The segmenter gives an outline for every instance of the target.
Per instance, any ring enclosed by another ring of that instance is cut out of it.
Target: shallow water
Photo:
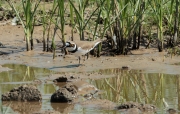
[[[113,75],[115,76],[110,78],[94,79],[90,79],[86,81],[94,85],[99,89],[103,91],[98,97],[102,99],[107,99],[114,102],[119,104],[123,103],[127,101],[132,101],[142,103],[154,104],[157,108],[157,114],[164,114],[167,108],[173,108],[179,110],[180,106],[180,92],[178,91],[180,88],[180,75],[170,75],[158,73],[142,73],[142,71],[129,70],[113,69],[104,69],[102,70],[92,71],[95,73],[97,72],[103,75]],[[6,114],[15,113],[17,114],[38,112],[44,110],[55,110],[62,113],[71,113],[76,114],[83,113],[96,114],[103,113],[116,114],[121,112],[114,110],[107,110],[95,109],[91,107],[83,107],[80,105],[76,105],[60,103],[50,103],[50,97],[55,90],[59,88],[50,81],[45,81],[38,82],[46,77],[56,72],[51,71],[47,69],[30,67],[23,65],[7,64],[3,66],[5,66],[15,70],[0,73],[0,94],[4,93],[10,90],[15,87],[25,84],[31,84],[31,83],[35,84],[42,94],[42,98],[43,98],[42,102],[0,102],[1,106],[0,111],[2,114]]]
[[[107,70],[102,70],[100,71],[104,73],[102,74],[109,74],[113,73],[117,74],[115,77],[97,80],[93,80],[91,83],[95,85],[98,89],[106,91],[105,92],[105,94],[100,96],[100,98],[104,99],[104,98],[112,101],[118,103],[122,103],[128,101],[132,101],[141,103],[152,104],[156,106],[157,108],[157,113],[160,114],[164,114],[168,108],[172,108],[178,110],[180,109],[180,92],[178,91],[180,88],[180,75],[173,75],[157,73],[142,73],[142,71],[136,71],[132,70],[128,71],[129,70],[111,69],[105,69]]]

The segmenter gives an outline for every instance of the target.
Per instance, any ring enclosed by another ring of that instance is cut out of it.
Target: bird
[[[101,39],[99,38],[93,41],[81,41],[77,42],[69,41],[66,42],[66,46],[65,46],[68,52],[69,52],[78,57],[79,62],[79,66],[80,64],[81,57],[79,57],[88,53],[92,50],[100,43],[104,40]]]

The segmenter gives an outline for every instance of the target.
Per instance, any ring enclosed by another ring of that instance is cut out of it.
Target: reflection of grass
[[[51,94],[55,92],[55,86],[52,84],[44,84],[43,88],[39,89],[44,91],[41,91],[45,93],[43,94]]]
[[[7,67],[14,70],[8,72],[4,72],[0,73],[1,78],[0,81],[3,82],[11,82],[26,81],[32,81],[36,79],[37,78],[39,78],[39,73],[42,76],[46,75],[45,74],[47,75],[53,73],[53,72],[47,69],[43,68],[30,67],[25,65],[8,64],[7,64],[3,65],[3,67]]]
[[[164,108],[163,99],[165,99],[166,103],[174,106],[177,105],[174,99],[175,98],[177,98],[177,94],[175,94],[177,90],[177,77],[172,75],[162,74],[161,73],[157,74],[150,74],[142,73],[139,71],[132,71],[134,70],[129,71],[125,71],[118,69],[108,69],[99,71],[103,74],[108,74],[113,73],[111,74],[116,74],[116,77],[115,77],[92,81],[92,83],[96,85],[98,89],[103,90],[107,93],[100,96],[100,97],[104,99],[108,99],[114,102],[121,103],[125,102],[126,101],[133,101],[142,103],[146,103],[153,104],[163,109]]]
[[[39,78],[42,77],[47,76],[53,72],[47,69],[43,68],[30,67],[25,65],[8,64],[6,64],[2,66],[5,67],[7,67],[14,70],[12,70],[7,72],[1,72],[0,75],[0,83],[1,87],[0,89],[0,93],[3,93],[8,91],[14,88],[15,87],[21,86],[23,84],[28,84],[33,83],[34,80]],[[39,85],[38,86],[39,90],[41,90],[41,93],[53,93],[55,91],[54,88],[53,84],[44,85],[43,83]]]

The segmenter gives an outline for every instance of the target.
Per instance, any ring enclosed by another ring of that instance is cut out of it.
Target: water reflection
[[[92,84],[96,86],[99,89],[105,91],[97,97],[103,99],[107,99],[114,102],[119,103],[123,103],[127,101],[132,101],[142,103],[154,104],[158,109],[158,113],[165,114],[165,108],[172,108],[180,110],[180,75],[172,75],[157,73],[156,74],[152,73],[142,73],[141,70],[123,70],[116,68],[118,69],[109,69],[93,71],[95,73],[105,75],[112,75],[115,77],[108,78],[96,79],[87,80]],[[115,114],[120,112],[114,110],[112,111],[103,110],[99,110],[88,108],[78,105],[55,103],[50,103],[50,98],[52,94],[60,87],[61,87],[66,83],[59,83],[55,84],[51,83],[46,83],[42,82],[42,83],[36,85],[38,89],[42,94],[43,101],[34,103],[22,102],[0,102],[3,106],[0,108],[0,112],[5,113],[16,113],[20,114],[25,113],[32,113],[26,111],[31,107],[31,111],[48,110],[54,110],[63,113],[76,113],[74,114],[83,113],[110,113]],[[0,73],[0,94],[4,93],[10,90],[15,87],[25,84],[31,84],[34,80],[38,79],[42,79],[47,76],[54,73],[54,72],[47,69],[30,67],[23,65],[6,64],[4,67],[8,67],[15,70]]]
[[[25,65],[7,64],[3,65],[3,67],[7,67],[11,69],[13,69],[13,70],[6,72],[2,72],[0,73],[1,79],[0,77],[0,82],[20,82],[31,81],[37,79],[41,77],[47,76],[53,73],[54,73],[54,72],[47,69],[43,68],[30,67]]]
[[[104,70],[98,70],[103,74],[116,74],[116,76],[111,78],[107,78],[98,80],[91,80],[91,83],[95,85],[98,89],[106,91],[104,92],[106,93],[100,96],[103,99],[108,99],[114,102],[118,103],[122,103],[128,101],[132,101],[142,103],[155,104],[158,108],[158,112],[160,113],[164,113],[164,109],[167,108],[172,108],[179,109],[180,94],[179,90],[180,84],[180,76],[178,75],[172,75],[157,73],[152,73],[146,74],[148,73],[142,73],[141,71],[129,70],[111,69],[108,69]]]
[[[20,102],[13,101],[9,102],[2,102],[3,108],[2,113],[5,114],[11,113],[16,114],[14,113],[21,114],[31,114],[37,112],[39,112],[41,108],[41,103],[39,102]],[[11,108],[13,110],[8,110]]]
[[[63,114],[67,114],[71,112],[73,110],[74,106],[73,104],[63,103],[51,103],[51,106],[54,110],[59,112]]]
[[[24,65],[10,64],[6,64],[2,66],[5,67],[7,67],[13,69],[13,70],[5,72],[1,72],[0,75],[0,94],[4,93],[8,91],[9,91],[15,87],[18,87],[24,84],[34,84],[38,89],[41,92],[43,100],[43,103],[37,102],[14,102],[16,101],[10,102],[0,102],[2,105],[1,109],[0,107],[0,112],[4,114],[7,113],[11,113],[24,114],[36,112],[40,111],[42,107],[45,107],[49,109],[53,109],[52,108],[48,103],[51,95],[55,90],[56,89],[54,85],[52,83],[50,84],[43,82],[37,84],[33,81],[36,80],[41,80],[41,78],[46,77],[49,75],[53,74],[54,72],[47,69],[41,68],[31,67]],[[1,99],[1,95],[0,97]]]

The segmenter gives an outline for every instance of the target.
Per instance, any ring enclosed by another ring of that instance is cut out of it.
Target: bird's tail
[[[97,42],[101,42],[105,40],[105,38],[98,38],[92,42],[94,42],[94,44]]]
[[[93,49],[94,48],[100,43],[106,39],[101,39],[99,38],[93,41],[94,43]]]

